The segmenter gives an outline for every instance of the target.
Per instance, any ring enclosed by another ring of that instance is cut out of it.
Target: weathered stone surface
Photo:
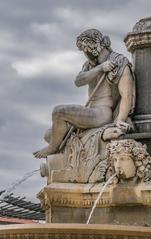
[[[151,113],[151,66],[150,68],[151,60],[151,41],[150,43],[150,47],[146,48],[138,49],[134,52],[133,57],[135,68],[135,72],[137,79],[136,85],[137,87],[137,94],[136,109],[135,113],[138,115],[142,115],[142,114],[146,115],[150,115]]]
[[[48,168],[43,165],[43,172],[48,178],[48,185],[38,195],[43,207],[46,211],[46,218],[47,222],[86,223],[91,209],[103,185],[95,182],[105,181],[116,172],[116,177],[112,185],[108,186],[103,193],[92,216],[91,223],[110,224],[145,225],[149,225],[151,220],[151,187],[150,183],[151,175],[151,158],[146,149],[146,147],[132,139],[120,141],[119,137],[127,132],[131,133],[133,128],[129,118],[134,111],[135,99],[135,86],[133,70],[126,58],[114,52],[108,53],[111,51],[109,38],[102,37],[102,34],[95,30],[88,30],[80,35],[77,41],[78,48],[84,52],[88,59],[82,70],[78,75],[75,82],[78,87],[87,84],[89,85],[89,94],[90,98],[84,108],[79,108],[76,106],[57,106],[53,112],[53,126],[51,131],[49,131],[45,138],[49,145],[48,147],[39,151],[34,154],[37,158],[41,158],[50,154],[55,153],[58,146],[57,143],[63,139],[69,127],[69,123],[75,125],[79,130],[72,133],[65,148],[62,152],[63,160],[63,164],[58,159],[58,165],[53,165],[53,160],[48,159]],[[150,141],[151,121],[151,89],[150,91],[151,73],[150,67],[151,59],[151,18],[147,18],[142,20],[135,25],[132,32],[127,35],[125,42],[128,49],[133,55],[133,61],[136,74],[136,79],[137,99],[134,120],[136,127],[136,139],[137,137],[137,132],[144,134],[144,140]],[[111,114],[114,120],[105,119],[103,124],[101,115],[106,115],[110,112],[105,107],[98,118],[95,114],[91,117],[92,109],[97,109],[105,105],[109,106],[109,91],[112,96]],[[89,120],[93,123],[94,118],[101,120],[99,126],[96,124],[88,128]],[[88,106],[90,110],[86,117],[87,121],[84,121],[85,113]],[[109,145],[110,154],[106,154],[106,147],[108,141]],[[94,79],[101,80],[100,85],[94,84]],[[117,70],[113,63],[117,56]],[[120,78],[118,75],[120,69],[123,69]],[[106,77],[103,80],[102,73],[105,72]],[[145,132],[148,132],[148,138],[145,138]],[[107,123],[111,123],[112,125],[106,127]],[[93,94],[96,86],[97,90],[93,96]],[[106,56],[105,61],[100,59]],[[105,100],[100,95],[105,95]],[[92,83],[92,75],[95,76]],[[96,41],[96,34],[99,40]],[[111,138],[115,140],[110,142]],[[120,96],[117,100],[116,96]]]
[[[128,33],[128,34],[124,40],[128,50],[132,53],[133,64],[134,66],[136,77],[136,89],[137,97],[135,111],[134,121],[136,125],[136,128],[137,132],[150,132],[151,130],[151,66],[150,68],[151,62],[151,17],[147,18],[145,18],[140,20],[134,27],[132,31]]]
[[[147,147],[139,142],[136,141],[132,139],[127,139],[123,140],[114,140],[107,144],[107,157],[109,162],[107,175],[112,176],[115,172],[117,175],[118,180],[117,183],[123,183],[136,185],[138,183],[142,182],[151,183],[151,174],[150,170],[148,170],[151,166],[151,157],[147,151]]]
[[[129,226],[101,225],[94,225],[72,224],[45,224],[39,225],[16,225],[2,226],[0,228],[0,239],[5,239],[3,238],[12,239],[112,239],[110,238],[119,239],[150,239],[151,237],[151,232],[150,228],[144,227]]]
[[[146,221],[146,223],[150,223],[151,217],[151,185],[146,185],[142,184],[137,186],[122,185],[112,186],[108,187],[103,193],[101,198],[98,203],[91,220],[91,223],[103,223],[116,224],[143,225]],[[86,223],[91,209],[98,194],[101,189],[101,184],[96,185],[90,184],[83,184],[53,183],[45,187],[38,195],[38,197],[41,201],[42,206],[44,207],[47,213],[47,222],[51,222],[60,223],[64,222],[69,223],[69,222],[76,223]]]
[[[133,28],[132,32],[129,32],[125,38],[124,40],[128,50],[131,52],[133,52],[137,49],[143,48],[150,47],[151,41],[151,17],[142,19],[138,22],[137,22]]]
[[[94,212],[92,217],[90,221],[90,224],[101,224],[120,225],[130,225],[141,226],[150,225],[151,219],[151,207],[138,205],[121,205],[119,206],[107,207],[97,208]],[[52,210],[52,223],[81,223],[85,224],[88,218],[90,212],[90,208],[77,208],[53,207]]]
[[[117,129],[110,132],[110,134],[104,133],[105,140],[109,140],[113,138],[117,138],[121,135],[127,132],[127,130],[123,130],[118,126],[122,123],[128,124],[131,129],[130,119],[129,118],[134,111],[135,101],[135,86],[133,70],[128,59],[121,54],[112,51],[111,46],[111,42],[108,36],[104,36],[101,32],[95,29],[88,29],[80,34],[77,38],[77,48],[83,52],[87,59],[79,73],[76,78],[75,83],[77,87],[88,85],[88,92],[89,98],[85,105],[86,106],[72,105],[60,105],[55,107],[52,114],[52,128],[46,132],[44,139],[48,142],[48,146],[34,153],[35,158],[45,158],[49,155],[56,154],[58,150],[62,150],[67,141],[72,135],[73,131],[77,128],[76,137],[79,137],[79,130],[90,130],[94,128],[99,128],[104,131],[103,127],[110,123],[114,123]],[[90,165],[85,172],[78,176],[78,179],[72,179],[72,178],[67,181],[88,182],[89,177],[92,172],[88,174],[89,168],[93,170],[93,165]],[[89,147],[90,148],[88,157],[89,161],[93,155],[93,148],[96,142],[92,142]],[[75,149],[74,154],[78,154],[79,149]],[[79,159],[83,155],[80,150]],[[73,150],[73,148],[69,148],[69,152]],[[85,152],[87,155],[88,146]],[[45,171],[45,165],[42,170]],[[70,172],[73,174],[77,172]],[[58,178],[59,174],[55,177]],[[97,143],[95,147],[98,147]]]
[[[89,138],[85,137],[86,142],[89,142],[88,138],[95,144],[93,147],[93,153],[91,146],[89,151],[88,145],[84,150],[84,141],[81,141],[82,149],[78,148],[79,143],[80,141],[78,139],[78,145],[76,145],[76,141],[74,141],[73,149],[76,148],[75,150],[71,150],[72,154],[61,154],[51,155],[47,160],[47,164],[43,163],[41,169],[41,174],[48,177],[48,184],[53,182],[92,183],[100,182],[104,182],[115,173],[117,174],[117,178],[116,182],[119,183],[134,184],[142,182],[147,182],[151,181],[151,174],[149,169],[151,168],[151,157],[147,151],[147,147],[139,142],[132,139],[125,139],[113,140],[109,143],[101,142],[98,139],[96,142],[92,139],[95,137],[95,129],[92,135],[89,134]],[[69,155],[70,161],[65,159]],[[77,150],[78,154],[75,154],[76,150]],[[76,157],[80,155],[81,153],[81,157]],[[45,174],[47,171],[47,175]]]

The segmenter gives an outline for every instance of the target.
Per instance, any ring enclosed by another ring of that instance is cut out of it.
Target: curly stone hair
[[[112,157],[115,156],[116,158],[116,154],[124,153],[127,154],[131,155],[134,161],[134,163],[136,167],[136,176],[143,181],[151,181],[151,157],[147,151],[146,149],[147,149],[146,145],[143,145],[143,144],[132,139],[127,139],[123,140],[119,140],[111,141],[107,146],[107,153],[109,161],[109,170],[111,173],[112,174],[114,170],[113,167]]]
[[[77,43],[76,43],[79,50],[83,50],[85,52],[91,52],[94,56],[98,56],[102,48],[104,47],[110,50],[111,50],[110,45],[111,47],[111,42],[109,37],[107,36],[103,36],[101,32],[95,29],[88,29],[80,34],[77,38]]]

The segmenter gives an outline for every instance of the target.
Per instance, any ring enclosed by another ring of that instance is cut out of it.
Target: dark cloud
[[[35,160],[32,155],[32,152],[42,147],[44,143],[42,136],[45,131],[51,124],[51,113],[54,105],[62,103],[76,103],[84,104],[87,96],[86,87],[77,89],[74,85],[74,80],[84,61],[84,58],[76,48],[75,44],[77,35],[84,30],[91,27],[100,29],[104,34],[108,34],[112,39],[112,48],[129,56],[123,43],[123,39],[127,33],[139,19],[150,15],[151,2],[147,0],[126,0],[128,1],[110,0],[59,0],[6,0],[0,2],[0,74],[1,72],[0,81],[1,86],[0,91],[0,124],[1,136],[0,145],[1,165],[0,169],[1,177],[1,189],[5,188],[13,181],[22,177],[25,172],[39,168],[40,161]],[[26,195],[34,200],[35,195],[46,182],[37,174],[30,179],[18,188],[15,193]]]

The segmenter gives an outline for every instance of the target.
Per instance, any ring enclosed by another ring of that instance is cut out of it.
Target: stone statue
[[[109,162],[109,166],[107,174],[107,177],[109,177],[116,172],[117,174],[117,178],[118,178],[117,182],[130,182],[134,181],[135,183],[138,182],[147,182],[151,181],[151,158],[147,151],[146,145],[143,145],[143,144],[132,139],[126,139],[124,140],[119,140],[111,141],[107,146],[107,152]]]
[[[149,63],[151,62],[151,16],[139,21],[124,39],[128,50],[132,53],[133,65],[135,72],[137,84],[136,83],[137,99],[135,105],[135,79],[132,66],[126,57],[121,54],[112,51],[110,39],[97,30],[93,29],[87,30],[80,34],[77,39],[77,46],[84,54],[87,59],[83,66],[81,71],[77,76],[75,82],[77,87],[88,85],[88,100],[85,106],[73,105],[62,105],[54,108],[52,116],[52,129],[47,131],[45,138],[48,144],[46,148],[34,153],[36,158],[40,158],[47,157],[46,162],[41,164],[40,172],[43,177],[47,176],[47,185],[39,192],[38,197],[46,211],[46,221],[56,223],[60,222],[75,223],[83,223],[87,222],[88,216],[88,212],[92,210],[92,205],[96,206],[95,211],[91,219],[91,223],[138,225],[144,226],[150,224],[151,218],[151,124],[151,89],[150,85],[151,77],[151,68]]]
[[[87,107],[79,105],[60,105],[55,107],[52,114],[52,128],[46,132],[45,139],[48,144],[48,146],[39,151],[35,152],[34,155],[37,158],[44,158],[49,155],[57,153],[60,145],[71,126],[74,125],[76,129],[82,130],[102,127],[107,124],[114,123],[116,127],[114,128],[106,128],[106,132],[103,133],[106,140],[113,138],[117,138],[125,132],[125,127],[128,129],[129,121],[129,116],[133,113],[135,101],[135,94],[134,79],[131,65],[126,57],[120,54],[113,52],[111,48],[111,43],[109,37],[101,35],[102,33],[94,29],[89,29],[80,34],[77,38],[77,47],[83,52],[87,59],[83,66],[82,71],[77,76],[75,82],[77,87],[88,85],[89,88],[88,93],[90,97],[101,78],[101,86],[97,89]],[[120,122],[127,122],[127,125],[122,128],[121,125],[124,125]]]

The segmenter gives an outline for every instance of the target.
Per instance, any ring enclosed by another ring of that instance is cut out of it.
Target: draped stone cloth
[[[95,129],[86,130],[80,133],[73,133],[70,138],[66,146],[65,151],[65,156],[67,160],[67,168],[71,170],[70,172],[71,172],[69,176],[69,181],[82,183],[98,181],[104,181],[104,177],[106,170],[106,166],[107,166],[105,158],[105,148],[106,144],[105,142],[101,140],[101,135],[104,129],[102,128],[93,128]],[[100,164],[99,166],[100,162],[104,162],[101,165]],[[96,171],[96,167],[97,165],[98,169]]]
[[[112,108],[113,110],[113,119],[115,120],[117,116],[119,111],[120,97],[118,89],[118,84],[126,66],[128,66],[131,72],[133,79],[133,83],[132,81],[133,86],[132,99],[131,110],[130,108],[129,116],[130,116],[134,113],[136,97],[135,80],[135,76],[134,71],[132,65],[126,57],[125,57],[121,54],[115,52],[111,52],[109,59],[110,60],[115,62],[117,66],[116,68],[109,72],[108,73],[106,77],[106,79],[109,83],[111,85],[112,95],[113,99],[114,97],[114,102],[115,102]]]

